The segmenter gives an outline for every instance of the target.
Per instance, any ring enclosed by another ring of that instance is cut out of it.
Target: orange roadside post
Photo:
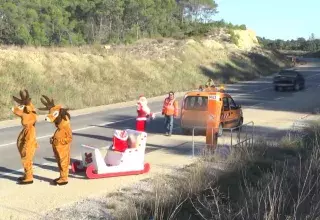
[[[217,147],[218,137],[218,133],[220,122],[221,117],[222,103],[221,99],[220,92],[216,92],[215,94],[211,95],[208,96],[208,111],[209,113],[207,121],[206,136],[206,143],[209,149],[214,149]]]

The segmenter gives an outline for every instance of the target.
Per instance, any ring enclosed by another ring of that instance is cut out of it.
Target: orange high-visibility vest
[[[178,103],[175,99],[171,100],[168,98],[166,98],[164,102],[162,112],[166,115],[171,115],[178,116]]]

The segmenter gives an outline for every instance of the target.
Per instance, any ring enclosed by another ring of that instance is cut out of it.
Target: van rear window
[[[185,98],[184,103],[184,108],[185,110],[189,110],[206,111],[207,110],[207,106],[208,98],[207,96],[189,96]]]

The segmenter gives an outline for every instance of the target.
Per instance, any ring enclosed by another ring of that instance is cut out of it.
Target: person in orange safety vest
[[[170,91],[172,92],[169,92],[169,96],[164,100],[162,111],[162,115],[164,115],[165,120],[164,120],[166,132],[166,136],[171,136],[172,134],[174,117],[177,117],[178,115],[178,103],[175,99],[174,96],[174,92]]]

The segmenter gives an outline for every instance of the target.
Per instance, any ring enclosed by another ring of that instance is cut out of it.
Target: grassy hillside
[[[61,103],[72,109],[77,109],[137,99],[139,94],[144,94],[148,97],[166,93],[170,90],[177,91],[183,91],[193,88],[206,81],[208,77],[212,77],[218,82],[235,82],[241,80],[253,79],[259,75],[266,75],[289,64],[281,54],[260,48],[254,32],[246,30],[238,31],[224,31],[222,29],[213,31],[204,38],[192,38],[185,40],[161,39],[147,39],[141,40],[131,45],[113,46],[109,45],[92,47],[86,46],[75,48],[38,48],[24,47],[2,46],[0,50],[0,109],[4,113],[0,116],[0,120],[15,118],[10,111],[13,101],[11,96],[17,94],[20,89],[28,89],[33,100],[37,107],[41,106],[40,99],[41,94],[45,94],[54,98],[57,103]]]

